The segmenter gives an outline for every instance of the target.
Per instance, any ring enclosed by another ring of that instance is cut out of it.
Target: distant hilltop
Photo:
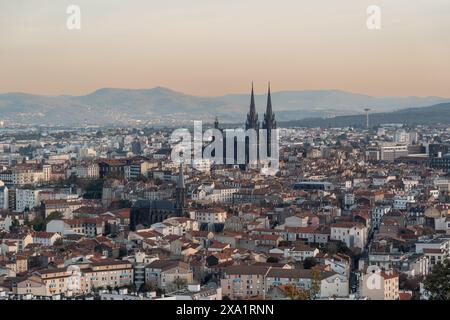
[[[83,96],[72,96],[68,95],[54,96],[45,96],[22,93],[10,93],[0,94],[0,116],[2,120],[26,124],[52,124],[71,125],[90,124],[94,125],[115,124],[126,124],[138,122],[168,124],[176,122],[197,120],[212,121],[217,116],[221,123],[240,123],[248,110],[249,100],[248,93],[240,94],[231,94],[214,97],[207,97],[195,96],[177,92],[167,88],[157,87],[150,89],[124,89],[104,88]],[[376,97],[337,90],[301,90],[272,92],[273,108],[278,121],[300,120],[310,118],[315,118],[314,123],[322,123],[323,118],[335,119],[329,121],[337,121],[345,116],[364,113],[364,108],[369,107],[375,113],[385,113],[404,109],[450,102],[450,98],[432,97]],[[262,114],[265,103],[266,95],[255,95],[257,112]],[[362,116],[352,116],[358,118]]]
[[[393,112],[375,113],[369,115],[369,126],[374,126],[389,123],[396,123],[413,125],[424,124],[422,125],[439,124],[450,124],[450,103],[442,103],[427,107],[409,108]],[[285,127],[321,127],[325,128],[330,127],[345,127],[349,126],[356,127],[366,127],[366,115],[359,115],[339,116],[325,119],[323,118],[314,118],[284,122],[280,123],[280,126]]]

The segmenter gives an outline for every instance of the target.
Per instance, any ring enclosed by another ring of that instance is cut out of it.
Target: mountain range
[[[100,125],[111,124],[128,124],[137,121],[166,124],[197,120],[212,121],[215,116],[219,116],[219,121],[225,123],[244,123],[245,115],[248,111],[250,99],[250,94],[231,94],[213,97],[205,97],[190,95],[160,87],[149,89],[126,89],[104,88],[89,94],[80,96],[63,95],[57,96],[47,96],[22,93],[10,93],[0,94],[0,119],[25,124],[56,124],[67,125],[94,124]],[[335,90],[303,90],[301,91],[281,91],[272,93],[273,108],[279,122],[294,120],[330,118],[363,113],[365,107],[371,108],[372,112],[391,112],[413,107],[418,107],[448,102],[450,98],[432,97],[378,97]],[[265,109],[267,96],[263,94],[255,96],[258,111],[261,119]]]

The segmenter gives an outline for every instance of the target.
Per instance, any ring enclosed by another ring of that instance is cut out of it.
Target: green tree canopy
[[[317,261],[314,257],[308,257],[304,259],[303,264],[304,269],[310,269],[316,265],[317,265],[318,262]]]
[[[430,300],[450,300],[450,261],[446,259],[443,263],[439,263],[434,266],[431,273],[426,277],[424,284],[425,290],[427,290],[430,296]]]
[[[279,261],[280,260],[276,257],[268,257],[266,261],[268,263],[278,263]]]

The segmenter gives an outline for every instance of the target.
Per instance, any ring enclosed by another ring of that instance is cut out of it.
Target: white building
[[[216,288],[202,287],[198,284],[189,284],[186,289],[180,290],[169,294],[164,296],[164,298],[158,298],[154,300],[207,300],[211,301],[216,300],[222,300],[222,291],[221,287]]]
[[[31,209],[39,205],[40,201],[40,197],[39,195],[41,190],[33,189],[16,189],[16,211],[19,212],[23,212],[27,209]]]
[[[221,186],[214,188],[212,195],[215,201],[212,202],[227,203],[232,203],[233,199],[233,194],[238,192],[240,190],[237,188]]]
[[[193,168],[199,171],[205,172],[209,172],[213,163],[214,162],[210,159],[207,158],[203,159],[198,159],[192,160],[192,164],[191,162]]]
[[[378,207],[373,208],[371,212],[371,214],[372,226],[375,228],[379,228],[381,221],[382,217],[389,212],[390,212],[391,208],[390,206],[376,206]]]
[[[324,264],[330,267],[332,271],[344,276],[348,277],[350,276],[351,264],[350,260],[348,260],[344,258],[338,254],[331,256],[324,259]]]
[[[97,154],[97,152],[92,148],[80,148],[78,153],[78,157],[81,158],[94,158]]]
[[[0,209],[8,210],[8,189],[3,182],[4,181],[0,181]]]
[[[404,186],[404,190],[407,191],[409,191],[418,186],[419,182],[419,180],[411,179],[403,179],[402,181]]]
[[[41,244],[44,246],[53,246],[56,240],[57,240],[62,237],[57,233],[43,232],[34,232],[32,236],[33,238],[33,244]]]
[[[199,231],[199,222],[195,220],[182,217],[173,217],[165,220],[159,223],[155,223],[151,225],[150,230],[153,230],[165,236],[167,235],[171,235],[184,236],[187,232],[192,231]]]
[[[307,245],[298,245],[288,248],[284,248],[283,253],[284,258],[293,259],[291,260],[298,261],[302,261],[306,259],[307,258],[312,258],[316,257],[319,253],[319,251],[317,248],[311,247]],[[269,252],[274,252],[274,250],[280,249],[276,248],[272,250]]]
[[[75,173],[78,178],[89,179],[97,179],[99,176],[99,167],[97,163],[87,163],[83,164],[80,164],[75,167]]]
[[[202,184],[195,189],[192,193],[192,198],[193,200],[205,203],[220,203],[231,204],[233,200],[233,195],[239,191],[239,188],[228,186],[219,186],[212,184]]]
[[[407,195],[403,196],[396,196],[394,197],[393,208],[396,210],[406,210],[407,208],[407,204],[410,203],[415,203],[415,199],[413,195]]]
[[[285,218],[285,222],[283,226],[284,227],[307,227],[308,225],[308,218],[307,216],[295,215],[293,216],[292,216]]]
[[[349,248],[355,247],[363,250],[366,245],[367,241],[367,227],[359,223],[353,222],[340,222],[342,223],[337,223],[331,226],[331,231],[330,240],[336,240],[344,242]]]
[[[380,160],[385,161],[393,161],[398,158],[400,157],[404,157],[408,156],[408,150],[407,145],[395,145],[384,144],[380,149]]]
[[[13,221],[10,215],[9,215],[4,218],[1,218],[0,216],[0,231],[7,230],[5,231],[9,231],[11,226],[12,226],[12,221]]]
[[[355,197],[353,193],[346,193],[344,196],[344,205],[348,206],[352,206],[355,202]]]
[[[416,253],[420,254],[424,254],[429,260],[429,266],[431,270],[437,263],[441,262],[450,257],[450,237],[446,236],[430,240],[417,242],[415,245],[416,249]]]
[[[57,233],[63,236],[72,234],[76,234],[71,228],[69,224],[68,224],[63,220],[52,220],[47,223],[46,228],[46,232],[49,233]]]
[[[190,213],[190,217],[200,223],[225,223],[226,217],[227,219],[227,214],[225,210],[219,209],[215,209],[211,208],[211,209],[198,210],[192,211]]]
[[[402,129],[400,129],[396,131],[394,135],[394,141],[398,143],[404,143],[409,144],[409,139],[410,137],[408,133],[404,130]]]

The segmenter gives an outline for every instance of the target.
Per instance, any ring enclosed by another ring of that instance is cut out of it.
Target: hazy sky
[[[433,95],[450,97],[450,0],[199,0],[0,0],[0,92],[17,91],[44,94],[84,94],[102,87],[145,88],[162,86],[197,95],[219,95],[234,92],[248,92],[251,80],[255,81],[256,91],[264,92],[267,81],[271,81],[274,90],[307,89],[339,89],[375,95]],[[82,15],[82,28],[78,31],[69,31],[66,27],[66,7],[71,4],[80,5]],[[378,31],[369,31],[366,26],[368,5],[379,5],[382,10],[382,28]]]

